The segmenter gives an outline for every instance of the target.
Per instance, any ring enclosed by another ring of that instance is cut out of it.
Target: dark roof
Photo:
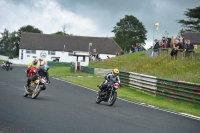
[[[104,37],[94,37],[76,36],[72,36],[60,35],[50,34],[30,33],[21,33],[20,48],[20,49],[39,50],[59,51],[65,51],[67,52],[72,51],[88,51],[89,45],[89,43],[92,43],[92,46],[90,48],[91,53],[92,52],[94,48],[99,54],[116,54],[114,53],[119,52],[122,50],[119,46],[112,38]],[[64,49],[64,44],[65,46],[65,50]]]
[[[186,39],[188,39],[192,42],[190,43],[199,44],[200,44],[200,32],[186,32],[184,35],[185,40]]]

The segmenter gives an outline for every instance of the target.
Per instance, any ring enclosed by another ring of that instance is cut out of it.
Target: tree
[[[178,34],[179,36],[183,36],[184,35],[186,31],[183,29],[181,29]]]
[[[131,15],[125,15],[125,18],[119,20],[121,21],[117,23],[112,32],[114,32],[115,36],[115,40],[123,50],[129,50],[131,47],[131,45],[136,45],[136,43],[145,43],[146,38],[146,34],[147,32],[143,24],[135,17]]]
[[[185,11],[184,15],[188,17],[187,18],[190,20],[178,20],[178,23],[181,23],[183,27],[187,28],[189,28],[185,30],[188,31],[196,31],[200,32],[200,6],[197,7],[192,9],[187,9],[187,11]]]
[[[6,29],[5,28],[3,33],[1,33],[2,38],[1,36],[0,45],[0,54],[8,56],[10,56],[10,51],[11,53],[12,46],[10,38],[10,32]]]
[[[16,49],[16,55],[19,55],[19,45],[21,36],[21,32],[37,33],[43,33],[40,29],[33,27],[35,26],[28,25],[26,26],[21,27],[18,31],[13,33],[15,36],[14,35],[13,39],[15,43]]]
[[[58,31],[55,33],[52,34],[63,35],[70,35],[61,31]]]
[[[162,36],[166,38],[168,38],[169,33],[166,31],[165,32]]]

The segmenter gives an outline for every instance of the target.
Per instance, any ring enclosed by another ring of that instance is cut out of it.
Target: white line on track
[[[127,99],[118,98],[118,99],[131,103],[146,107],[152,108],[155,109],[166,112],[182,116],[193,119],[200,121],[200,117],[185,113],[172,111],[170,110],[168,110],[156,107],[152,105],[148,105],[144,103],[142,103],[126,100]],[[79,85],[68,81],[62,80],[61,79],[52,77],[54,79],[65,82],[70,83],[74,85],[76,85],[87,89],[92,91],[96,92],[98,92],[90,88],[88,88],[84,86]]]

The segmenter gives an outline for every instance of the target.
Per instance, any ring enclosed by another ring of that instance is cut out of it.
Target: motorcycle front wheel
[[[97,94],[96,101],[97,105],[98,104],[101,102],[100,95],[100,90]]]
[[[117,96],[117,92],[113,92],[115,93],[110,94],[108,101],[108,105],[111,106],[115,103]]]
[[[31,99],[35,99],[39,94],[41,90],[40,84],[39,86],[38,84],[34,90],[34,92],[33,92],[31,97],[33,98]]]

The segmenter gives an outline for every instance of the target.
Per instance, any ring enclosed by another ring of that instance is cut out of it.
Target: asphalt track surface
[[[6,71],[0,68],[0,133],[101,133],[105,132],[110,133],[200,133],[200,121],[182,116],[151,108],[138,105],[118,99],[112,107],[108,106],[107,103],[96,104],[95,102],[96,92],[90,90],[85,88],[51,78],[51,83],[47,86],[47,90],[41,92],[39,96],[35,99],[31,99],[31,97],[23,98],[24,87],[26,80],[25,73],[26,67],[14,67],[13,71]]]

